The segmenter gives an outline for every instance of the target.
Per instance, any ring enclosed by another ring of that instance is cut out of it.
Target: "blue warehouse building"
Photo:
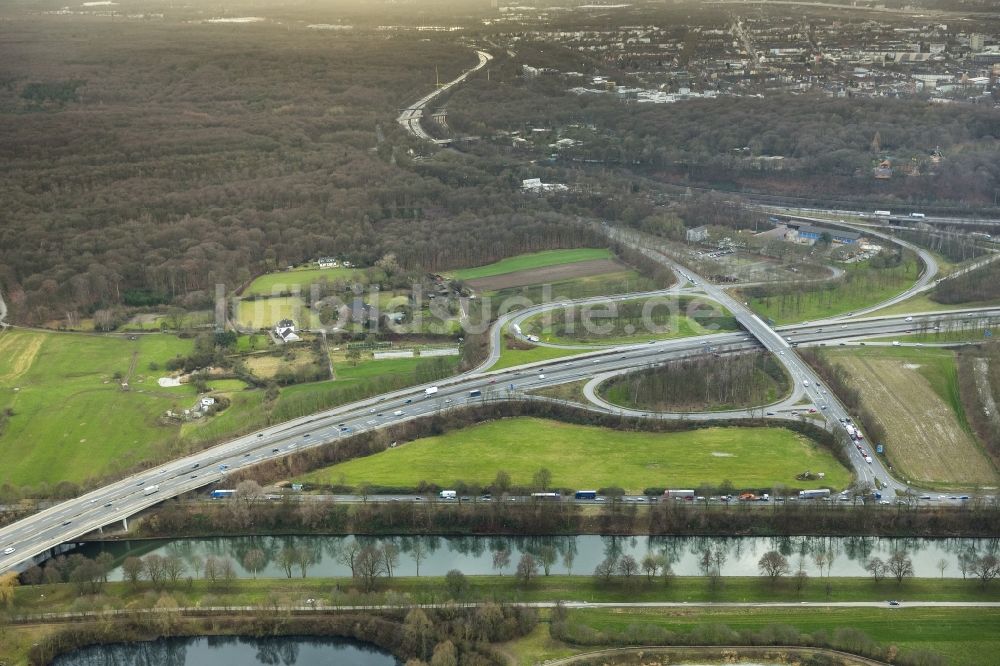
[[[843,244],[855,244],[863,236],[857,232],[841,230],[810,225],[803,225],[798,230],[798,236],[800,240],[813,243],[819,240],[823,233],[829,234],[833,242]]]

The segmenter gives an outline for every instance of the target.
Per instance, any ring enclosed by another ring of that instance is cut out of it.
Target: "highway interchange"
[[[901,301],[933,285],[938,267],[930,253],[865,228],[866,232],[909,247],[920,255],[925,267],[915,285],[887,302],[845,318],[835,317],[807,325],[773,328],[727,292],[665,254],[646,247],[621,232],[606,229],[614,240],[635,246],[647,256],[672,268],[680,283],[662,291],[549,303],[501,316],[491,327],[489,357],[475,370],[438,382],[432,395],[424,394],[429,385],[412,387],[273,426],[131,476],[45,510],[0,529],[0,571],[22,567],[54,547],[131,516],[159,502],[224,480],[228,471],[354,435],[487,400],[538,398],[526,395],[528,391],[588,379],[585,393],[591,404],[584,408],[645,418],[717,419],[760,417],[779,420],[813,419],[848,441],[843,425],[851,415],[795,351],[791,341],[801,344],[854,344],[861,338],[897,335],[924,329],[955,319],[983,324],[1000,321],[1000,309],[927,313],[858,319],[858,315]],[[502,336],[508,325],[516,335],[525,318],[572,304],[592,304],[655,296],[673,296],[696,293],[721,305],[733,315],[745,331],[625,345],[585,352],[573,357],[490,371],[502,350]],[[669,414],[625,410],[606,403],[595,394],[596,384],[617,374],[649,368],[673,359],[708,353],[731,354],[762,348],[775,354],[793,382],[790,395],[771,406],[725,413]],[[848,447],[850,460],[860,483],[879,481],[884,502],[894,500],[897,494],[924,493],[891,476],[877,455],[867,459],[854,447]],[[484,66],[492,56],[478,50],[479,64],[407,108],[397,120],[417,137],[432,140],[419,126],[423,110],[430,101]]]
[[[37,513],[0,530],[0,548],[15,547],[15,552],[0,556],[0,570],[10,569],[53,547],[133,515],[161,501],[222,481],[228,471],[347,437],[362,431],[378,429],[486,400],[524,398],[526,391],[632,370],[638,370],[683,356],[705,353],[708,346],[727,354],[761,346],[747,333],[726,333],[601,349],[564,359],[528,364],[497,371],[477,370],[435,383],[438,389],[431,397],[425,394],[428,384],[382,395],[277,425],[145,471]],[[904,315],[848,321],[818,331],[812,327],[785,327],[770,333],[763,343],[777,349],[781,358],[797,360],[791,364],[792,378],[813,377],[811,369],[791,353],[792,349],[782,335],[791,335],[794,329],[801,344],[853,342],[858,338],[900,334],[953,319],[969,320],[969,312],[915,314],[909,322]],[[890,489],[902,492],[906,486],[875,464],[869,465],[858,457],[851,460],[861,479],[875,473],[891,485],[883,491],[887,500],[892,497]],[[847,415],[831,395],[814,391],[808,396],[817,406],[828,405],[822,412],[833,422]],[[802,405],[799,416],[788,411],[788,400],[768,409],[775,419],[798,419],[809,405]],[[730,415],[710,414],[665,415],[641,412],[636,415],[652,418],[720,419]],[[973,312],[975,321],[1000,318],[1000,308]],[[507,320],[496,321],[490,337],[499,344],[500,330]],[[803,395],[801,380],[796,382],[796,395]],[[147,496],[145,489],[155,484],[157,491]],[[496,359],[497,344],[492,344],[490,357]],[[606,412],[607,407],[595,405],[588,408]],[[552,303],[549,308],[564,307],[563,303]]]

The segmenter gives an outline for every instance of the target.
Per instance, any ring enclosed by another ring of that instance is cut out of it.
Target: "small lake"
[[[53,666],[246,666],[257,664],[292,666],[326,666],[330,664],[341,666],[400,666],[401,662],[389,653],[364,643],[338,638],[286,637],[252,638],[223,636],[168,638],[153,641],[110,644],[91,646],[57,658],[52,662]]]
[[[250,577],[250,573],[241,565],[247,552],[258,549],[265,555],[259,577],[286,577],[286,573],[279,563],[279,553],[286,548],[305,548],[315,562],[306,570],[309,577],[349,577],[350,571],[340,555],[351,543],[393,544],[399,551],[399,561],[393,572],[395,576],[441,576],[455,568],[469,576],[495,574],[492,552],[503,549],[511,551],[510,564],[502,573],[511,575],[522,553],[530,553],[538,559],[549,558],[551,574],[590,575],[598,564],[609,555],[631,555],[640,561],[648,552],[667,555],[676,575],[702,575],[698,563],[705,548],[724,552],[723,576],[758,576],[758,560],[766,551],[777,550],[785,555],[794,571],[801,565],[811,577],[820,577],[820,560],[824,561],[822,576],[847,577],[868,576],[863,564],[871,557],[887,558],[896,550],[904,550],[912,559],[916,577],[942,577],[939,563],[945,563],[943,577],[962,578],[959,562],[960,554],[1000,553],[1000,539],[900,539],[865,537],[615,537],[586,535],[557,537],[451,537],[419,536],[391,537],[313,536],[274,536],[92,542],[76,551],[92,558],[104,550],[115,556],[117,566],[109,578],[122,580],[121,563],[128,556],[141,557],[151,553],[179,556],[186,566],[185,576],[199,577],[199,571],[207,557],[230,559],[239,576]],[[291,575],[301,575],[297,568]]]

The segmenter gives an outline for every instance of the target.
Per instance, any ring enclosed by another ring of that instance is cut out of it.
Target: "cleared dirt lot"
[[[627,270],[626,266],[618,261],[606,259],[599,259],[532,269],[477,279],[467,280],[468,284],[475,289],[485,291],[493,291],[515,287],[548,283]]]
[[[848,370],[866,405],[882,423],[889,434],[886,442],[887,452],[894,466],[914,482],[922,481],[968,485],[997,483],[997,476],[991,463],[972,436],[963,429],[952,406],[938,394],[920,370],[920,361],[890,356],[882,357],[871,355],[838,355],[833,360]]]

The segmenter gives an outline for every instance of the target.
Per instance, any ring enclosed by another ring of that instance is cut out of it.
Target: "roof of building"
[[[852,231],[846,231],[810,225],[805,225],[799,228],[799,234],[808,233],[819,235],[825,232],[830,234],[831,237],[838,238],[848,238],[854,240],[859,239],[862,235],[861,233]]]

